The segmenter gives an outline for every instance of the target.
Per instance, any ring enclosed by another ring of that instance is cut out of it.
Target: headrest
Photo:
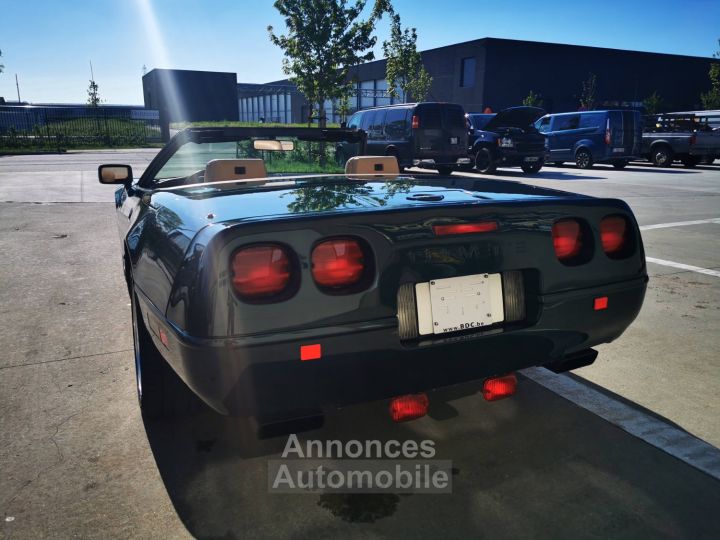
[[[399,173],[399,166],[395,156],[358,156],[350,158],[346,163],[345,168],[345,174],[350,175],[370,174],[388,177],[389,176],[397,176]]]
[[[262,159],[217,159],[207,162],[204,180],[206,182],[210,182],[232,180],[263,179],[267,177],[265,166]]]

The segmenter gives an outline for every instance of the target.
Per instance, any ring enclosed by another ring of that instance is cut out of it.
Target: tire
[[[612,166],[616,169],[623,169],[627,166],[629,162],[624,160],[620,160],[618,161],[614,161],[612,162]]]
[[[439,174],[443,176],[447,176],[451,175],[453,170],[454,170],[454,167],[450,166],[437,166],[436,169]]]
[[[541,169],[543,165],[543,163],[542,162],[538,162],[530,165],[521,165],[521,168],[525,174],[534,174],[538,173]]]
[[[688,156],[681,159],[682,164],[683,163],[684,168],[692,168],[696,167],[696,165],[700,163],[701,159],[700,157],[696,156]]]
[[[137,295],[133,293],[131,304],[136,377],[137,397],[143,417],[153,420],[186,416],[198,411],[201,406],[200,401],[177,375],[163,358],[155,345],[143,320],[138,304]]]
[[[592,155],[588,149],[582,148],[576,152],[575,159],[576,167],[580,169],[589,169],[593,167],[593,160]]]
[[[484,174],[492,174],[497,170],[497,166],[493,157],[492,153],[489,148],[482,147],[475,153],[475,168],[477,172]]]
[[[659,167],[668,167],[672,166],[674,155],[672,150],[669,146],[665,145],[659,145],[651,149],[650,160],[654,166]]]

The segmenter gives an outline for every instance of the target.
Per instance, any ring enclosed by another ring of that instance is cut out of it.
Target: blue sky
[[[267,40],[267,24],[285,28],[270,0],[27,0],[0,0],[0,46],[5,72],[0,75],[0,96],[16,100],[15,73],[19,74],[21,99],[34,102],[85,102],[89,76],[89,60],[93,63],[95,78],[107,103],[142,103],[141,66],[237,72],[240,82],[265,82],[282,78],[280,51]],[[421,50],[484,37],[497,37],[567,43],[708,57],[718,49],[717,40],[720,36],[720,0],[606,0],[593,2],[580,0],[393,0],[405,24],[418,28],[418,46]],[[378,24],[376,58],[381,58],[380,42],[387,36],[387,19]]]

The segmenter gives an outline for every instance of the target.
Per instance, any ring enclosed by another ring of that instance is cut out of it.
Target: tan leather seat
[[[369,174],[387,177],[393,177],[399,175],[399,166],[396,157],[392,156],[357,156],[351,158],[346,162],[345,169],[345,174],[350,175],[356,175]]]
[[[228,181],[233,180],[238,181],[258,179],[263,179],[267,177],[266,168],[262,159],[218,159],[207,162],[204,180],[205,182]],[[265,180],[260,180],[256,183],[264,183]]]

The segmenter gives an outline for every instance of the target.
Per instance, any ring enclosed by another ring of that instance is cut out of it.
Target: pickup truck
[[[646,117],[643,130],[641,154],[656,166],[661,167],[670,167],[675,160],[681,161],[685,167],[692,168],[702,161],[710,162],[720,155],[720,131],[713,130],[706,119],[694,115],[664,114],[659,116]]]

